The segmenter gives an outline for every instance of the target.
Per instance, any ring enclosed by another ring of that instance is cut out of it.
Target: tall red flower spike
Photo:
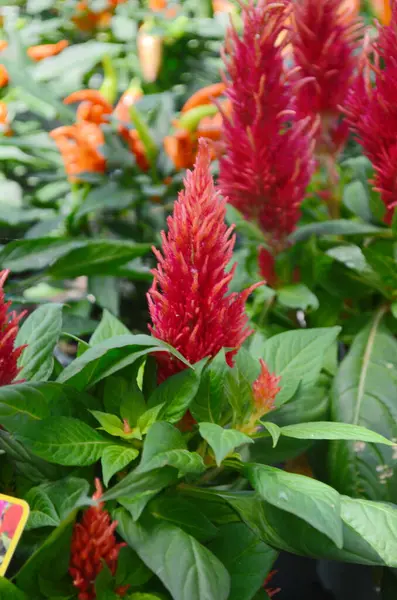
[[[227,72],[225,79],[227,86],[226,94],[231,101],[232,113],[230,118],[223,118],[226,153],[220,162],[220,187],[222,192],[237,209],[248,219],[254,219],[268,236],[269,243],[274,247],[283,247],[286,236],[294,230],[299,217],[299,208],[314,169],[312,133],[308,129],[310,118],[298,119],[294,108],[294,90],[299,83],[294,82],[293,73],[284,69],[283,51],[291,40],[284,26],[290,14],[290,1],[251,0],[242,6],[244,29],[241,39],[234,28],[229,29],[225,44],[224,59]]]
[[[232,357],[251,332],[247,325],[248,320],[245,311],[245,303],[248,296],[259,284],[254,285],[243,292],[228,294],[228,286],[234,275],[235,266],[227,273],[227,267],[232,257],[235,237],[232,233],[234,227],[227,228],[225,223],[226,199],[221,199],[215,190],[210,171],[210,151],[207,142],[201,138],[194,171],[188,171],[185,181],[185,190],[181,192],[174,206],[174,215],[168,218],[168,234],[162,232],[162,255],[159,250],[153,249],[158,262],[157,268],[153,270],[154,280],[148,295],[148,304],[153,325],[148,327],[154,336],[172,345],[190,362],[194,363],[206,357],[215,356],[223,347],[231,349],[227,354],[227,361],[232,365]],[[184,365],[178,360],[165,353],[156,353],[161,381],[183,369]]]
[[[12,302],[5,302],[4,291],[3,286],[9,274],[9,270],[2,270],[0,273],[0,386],[8,385],[12,383],[20,371],[17,365],[18,359],[26,346],[22,346],[15,348],[15,342],[19,327],[19,322],[26,313],[26,310],[18,315],[14,312],[9,313],[8,310]]]
[[[317,140],[317,154],[337,155],[344,146],[348,133],[348,125],[341,118],[341,109],[345,104],[347,96],[356,75],[359,60],[358,51],[362,29],[362,22],[357,16],[355,3],[344,0],[294,0],[292,45],[295,62],[300,68],[296,79],[305,81],[305,85],[301,85],[297,91],[297,112],[302,117],[309,115],[313,122],[319,115],[320,119]]]
[[[346,112],[349,123],[352,129],[357,135],[366,155],[372,162],[375,170],[374,189],[379,192],[386,208],[385,222],[390,224],[393,217],[394,210],[397,205],[397,2],[394,0],[392,7],[392,18],[389,26],[380,27],[378,38],[371,47],[367,38],[365,55],[362,61],[361,71],[354,87],[349,94],[346,106]],[[373,51],[374,57],[374,65],[370,64],[368,54],[369,49]],[[375,75],[375,82],[374,87],[371,82],[373,78],[371,70]],[[382,61],[384,68],[379,68]]]
[[[95,579],[102,569],[105,562],[113,576],[116,572],[119,550],[127,544],[117,543],[114,531],[118,525],[117,521],[111,522],[110,515],[104,508],[104,504],[100,502],[95,506],[90,507],[84,512],[81,522],[75,524],[72,537],[69,572],[73,579],[73,584],[79,591],[78,600],[92,600],[96,599],[95,584]],[[100,482],[98,478],[95,481],[96,491],[93,496],[93,500],[99,500],[102,495],[102,487]],[[117,589],[116,592],[121,598],[126,594],[129,586],[124,586]]]

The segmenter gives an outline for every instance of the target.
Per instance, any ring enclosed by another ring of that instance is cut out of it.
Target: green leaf
[[[29,425],[17,438],[31,450],[36,455],[52,463],[68,466],[84,466],[92,464],[100,459],[105,449],[111,444],[96,431],[78,419],[63,417],[50,417]]]
[[[319,376],[328,348],[334,341],[340,331],[340,326],[330,328],[324,328],[290,331],[276,335],[266,341],[260,350],[260,356],[265,362],[271,373],[281,376],[280,384],[281,390],[277,396],[275,402],[278,407],[290,400],[299,385],[301,392],[314,386]],[[255,351],[259,355],[259,348]]]
[[[59,416],[64,415],[73,416],[80,405],[84,406],[92,397],[81,394],[71,387],[54,382],[37,382],[35,383],[23,383],[0,387],[0,423],[12,432],[21,433],[25,426],[51,416]]]
[[[185,364],[190,366],[180,353],[164,342],[147,335],[134,335],[130,334],[115,337],[104,341],[91,348],[65,368],[58,378],[61,383],[67,382],[74,387],[81,390],[92,386],[102,379],[130,365],[143,356],[156,352],[168,352],[175,356]]]
[[[12,583],[4,577],[0,577],[0,598],[3,598],[5,600],[28,600],[28,596],[24,595],[26,594],[20,590]]]
[[[305,284],[294,284],[278,289],[278,302],[288,308],[299,309],[306,311],[307,310],[317,310],[319,306],[319,302],[317,298]]]
[[[21,369],[19,376],[22,379],[33,381],[47,381],[52,372],[54,363],[53,352],[62,330],[62,304],[46,304],[36,309],[25,321],[19,331],[16,340],[16,345],[27,345],[17,363]]]
[[[385,444],[391,446],[396,445],[382,436],[364,427],[345,423],[331,422],[314,422],[310,423],[303,423],[282,427],[279,434],[298,439],[325,440],[349,440]]]
[[[397,396],[397,341],[381,323],[384,311],[380,309],[371,323],[355,337],[349,352],[342,362],[334,380],[332,392],[332,416],[335,421],[364,426],[386,438],[395,442],[397,438],[397,406],[394,400]],[[330,483],[342,493],[352,496],[363,496],[369,499],[392,501],[397,500],[391,467],[394,463],[395,449],[384,445],[375,445],[368,440],[355,442],[337,441],[332,443],[330,454]]]
[[[216,539],[210,543],[209,548],[226,567],[231,577],[231,589],[228,600],[251,600],[263,583],[277,556],[277,552],[262,541],[259,536],[243,523],[233,523],[222,526]]]
[[[78,209],[75,216],[78,219],[92,212],[98,215],[101,210],[111,210],[118,211],[127,208],[136,202],[137,198],[137,193],[130,187],[126,188],[120,187],[120,182],[110,181],[98,187],[93,188],[87,195],[84,201]]]
[[[175,600],[228,600],[230,588],[230,576],[221,562],[206,548],[199,543],[196,539],[177,527],[168,523],[157,523],[146,529],[140,524],[135,524],[125,511],[121,509],[116,511],[116,517],[119,523],[118,530],[127,543],[131,546],[150,569],[155,572]]]
[[[160,413],[165,405],[161,404],[151,408],[146,411],[139,417],[137,425],[138,429],[140,430],[142,434],[146,434],[150,428],[159,418]]]
[[[176,525],[200,541],[205,541],[212,538],[217,534],[218,530],[205,515],[200,511],[196,505],[183,497],[172,495],[160,495],[150,503],[149,508],[152,515],[157,519],[170,522]]]
[[[228,223],[231,225],[235,225],[237,231],[242,234],[250,241],[264,245],[266,245],[266,240],[264,235],[261,229],[251,221],[245,219],[243,215],[234,207],[230,204],[227,204],[227,214],[226,218]]]
[[[239,431],[231,429],[225,429],[220,426],[213,423],[199,423],[199,430],[201,435],[207,442],[213,451],[214,452],[217,465],[220,466],[225,457],[232,452],[235,448],[248,443],[253,443],[253,440],[245,434]]]
[[[359,180],[355,180],[345,186],[343,193],[343,203],[351,212],[367,222],[372,220],[372,215],[369,204],[369,197],[365,186],[363,182]]]
[[[117,563],[117,568],[115,576],[117,586],[129,585],[135,587],[143,585],[152,578],[153,574],[146,566],[136,553],[132,549],[127,546],[123,546],[120,550]]]
[[[132,242],[113,240],[100,240],[82,239],[72,240],[65,238],[42,237],[34,239],[18,240],[8,243],[0,252],[0,263],[14,272],[22,272],[28,270],[39,270],[50,266],[50,274],[57,278],[74,277],[81,275],[114,275],[114,269],[148,252],[151,247],[147,244],[136,244]]]
[[[139,455],[139,451],[135,448],[118,445],[112,445],[105,448],[101,458],[103,474],[103,480],[106,487],[114,474],[122,470]]]
[[[224,348],[207,364],[203,371],[199,387],[196,395],[193,401],[189,407],[190,412],[197,421],[207,421],[215,423],[219,421],[225,401],[226,401],[224,383],[226,374],[230,369],[226,362]]]
[[[251,415],[253,407],[253,400],[252,385],[259,375],[260,371],[260,365],[259,361],[252,357],[253,356],[242,347],[235,357],[235,362],[234,367],[227,372],[225,380],[225,392],[228,402],[232,408],[233,412],[233,424],[237,422],[245,422]]]
[[[183,436],[179,430],[174,427],[169,423],[163,422],[158,422],[153,424],[148,433],[145,440],[141,461],[135,472],[139,473],[143,473],[166,466],[170,466],[176,468],[180,474],[193,473],[199,473],[205,470],[205,466],[200,455],[195,452],[190,452],[186,449],[186,445]]]
[[[271,422],[269,422],[261,421],[262,426],[267,430],[270,435],[271,435],[273,444],[273,448],[275,448],[282,433],[282,428],[281,428],[277,425]]]
[[[127,327],[107,310],[105,309],[103,312],[101,321],[96,329],[90,339],[90,345],[93,346],[97,344],[113,337],[126,334],[131,334]]]
[[[176,423],[184,416],[197,392],[199,387],[201,373],[208,359],[205,359],[194,365],[192,369],[186,369],[168,378],[156,388],[149,398],[148,403],[149,408],[160,404],[164,405],[160,413],[160,417],[165,421],[172,423]]]
[[[8,268],[13,272],[22,272],[28,270],[39,270],[45,268],[58,258],[68,253],[71,249],[80,247],[85,242],[71,241],[70,239],[54,238],[49,237],[47,238],[38,238],[31,240],[16,240],[9,243],[0,250],[0,262],[4,268]]]
[[[33,529],[43,527],[58,527],[64,519],[67,519],[72,511],[86,503],[89,491],[89,485],[87,481],[73,477],[69,477],[53,483],[46,483],[36,487],[31,488],[25,498],[30,507],[30,515],[25,529]]]
[[[127,433],[124,430],[123,424],[119,417],[115,415],[99,411],[91,410],[91,414],[95,417],[102,427],[100,428],[110,435],[120,437],[124,439],[141,439],[141,434],[139,430],[133,430]]]
[[[16,575],[16,581],[18,586],[27,593],[30,599],[35,594],[41,599],[41,590],[40,581],[42,577],[53,581],[58,581],[68,573],[72,533],[77,511],[73,511],[46,539],[32,555],[28,559]]]
[[[342,246],[336,246],[330,249],[326,253],[326,255],[343,264],[348,268],[362,273],[369,270],[369,266],[361,249],[359,246],[351,245],[344,245]]]
[[[370,565],[384,565],[383,561],[377,552],[353,529],[347,524],[343,522],[343,534],[344,548],[339,550],[329,538],[300,518],[263,501],[253,492],[240,494],[222,493],[222,497],[232,506],[247,525],[260,536],[263,541],[271,546],[288,552],[311,557]],[[340,501],[343,505],[343,496]]]
[[[308,523],[331,539],[338,548],[342,548],[343,540],[342,523],[340,513],[340,498],[338,493],[332,488],[316,480],[300,475],[293,474],[268,466],[255,464],[251,464],[244,467],[244,472],[253,487],[265,501],[287,512],[294,514]]]
[[[138,244],[130,241],[112,240],[103,240],[95,241],[91,240],[86,242],[82,247],[73,249],[65,255],[58,259],[49,269],[49,274],[55,278],[68,278],[77,277],[83,275],[114,275],[115,268],[147,253],[150,249],[150,244]]]
[[[341,220],[334,220],[308,224],[301,227],[289,236],[289,239],[293,244],[307,239],[314,235],[316,236],[331,235],[364,235],[381,233],[385,232],[384,228],[377,227],[369,224],[357,221],[340,219]]]
[[[138,519],[147,503],[166,487],[173,484],[177,481],[177,474],[176,470],[169,467],[164,468],[145,473],[137,473],[136,470],[131,472],[118,483],[103,494],[103,501],[116,500],[125,507],[126,507],[134,519]]]
[[[384,504],[379,502],[374,502],[366,500],[354,499],[342,496],[341,513],[344,522],[364,539],[377,553],[381,557],[385,564],[391,567],[397,567],[397,506]]]

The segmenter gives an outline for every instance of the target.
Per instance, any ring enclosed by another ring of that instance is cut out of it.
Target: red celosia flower
[[[360,74],[354,87],[349,94],[346,106],[346,112],[350,126],[357,135],[366,155],[373,164],[375,172],[374,188],[380,193],[387,210],[385,217],[387,223],[391,222],[397,202],[397,3],[394,1],[391,25],[380,28],[378,38],[372,47],[376,63],[371,68],[367,52],[369,41],[366,39],[366,50]],[[375,86],[371,82],[371,69],[375,74]],[[381,60],[384,68],[379,68]]]
[[[280,381],[281,377],[278,377],[270,373],[266,364],[261,358],[260,360],[261,370],[260,374],[253,385],[253,395],[256,413],[262,416],[275,408],[274,401],[276,396],[281,389],[278,385]]]
[[[357,17],[356,4],[342,0],[298,0],[294,2],[293,52],[296,65],[300,67],[297,76],[298,80],[305,80],[305,85],[301,85],[297,91],[297,109],[300,116],[310,116],[313,121],[319,116],[320,120],[318,131],[317,152],[334,155],[339,153],[345,143],[348,133],[348,125],[341,120],[341,108],[345,105],[347,95],[354,79],[359,59],[357,51],[360,42],[361,22]]]
[[[105,562],[113,576],[116,572],[119,550],[127,544],[117,543],[114,531],[117,526],[117,521],[112,522],[109,514],[104,508],[103,502],[99,502],[96,506],[92,506],[84,512],[81,522],[75,524],[72,539],[69,572],[73,579],[73,584],[79,591],[78,600],[92,600],[96,598],[95,587],[95,579],[102,569]],[[95,482],[96,491],[92,499],[99,500],[102,495],[102,488],[98,478]],[[124,586],[115,590],[120,597],[124,596],[129,586]]]
[[[174,206],[173,216],[168,218],[168,234],[162,233],[163,256],[158,250],[153,249],[159,264],[153,272],[154,277],[153,284],[148,294],[148,302],[153,325],[149,327],[154,336],[167,342],[176,348],[192,363],[209,356],[215,356],[223,347],[231,349],[227,354],[228,363],[232,365],[232,357],[251,332],[247,325],[247,317],[245,313],[245,300],[258,283],[241,293],[228,294],[228,286],[233,277],[235,267],[229,272],[225,271],[232,257],[235,237],[232,233],[233,227],[227,228],[225,223],[226,203],[215,191],[210,171],[210,152],[207,142],[200,140],[198,154],[193,172],[188,172],[185,181],[185,190],[181,192]],[[159,381],[163,380],[184,368],[184,364],[165,353],[156,353],[159,369]]]
[[[280,0],[276,2],[269,0],[251,1],[242,8],[244,31],[241,39],[233,28],[229,30],[226,42],[224,59],[228,74],[227,89],[226,93],[232,103],[231,119],[224,118],[224,133],[226,153],[220,162],[220,188],[229,201],[248,219],[255,219],[269,237],[269,243],[276,247],[283,246],[286,236],[294,229],[299,217],[299,208],[302,201],[314,167],[312,134],[308,130],[309,118],[299,120],[296,116],[293,103],[295,82],[291,73],[284,70],[283,49],[290,43],[289,35],[284,35],[286,21],[289,15],[290,0]]]
[[[9,270],[2,270],[0,273],[0,386],[11,384],[20,371],[17,365],[18,359],[26,346],[22,346],[15,348],[15,342],[19,326],[19,322],[26,313],[26,310],[18,315],[14,312],[8,313],[11,302],[5,302],[3,286],[9,274]]]

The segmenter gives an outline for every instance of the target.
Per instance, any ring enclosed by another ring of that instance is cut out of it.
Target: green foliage
[[[116,600],[125,585],[127,600],[266,600],[264,583],[280,551],[320,559],[348,562],[377,567],[384,600],[396,598],[397,538],[397,212],[387,224],[382,194],[373,189],[373,167],[351,138],[339,155],[315,155],[317,167],[300,210],[300,221],[287,239],[280,239],[227,203],[226,221],[238,233],[230,264],[233,279],[225,285],[233,295],[267,278],[245,301],[251,335],[241,348],[202,347],[200,330],[178,331],[178,323],[193,329],[197,315],[208,335],[213,324],[196,311],[212,300],[200,290],[188,324],[183,318],[185,289],[174,279],[168,292],[182,299],[171,321],[173,346],[157,338],[158,328],[149,335],[147,293],[158,254],[168,219],[186,174],[169,151],[183,130],[195,145],[197,128],[217,134],[218,107],[209,100],[187,112],[182,107],[195,91],[219,81],[220,53],[229,19],[210,0],[170,2],[165,10],[153,10],[147,0],[113,3],[95,0],[84,14],[75,2],[18,0],[1,12],[0,39],[9,42],[0,57],[10,81],[0,88],[0,100],[7,109],[7,118],[0,125],[0,267],[11,271],[4,289],[17,314],[26,309],[29,315],[21,321],[15,344],[26,346],[18,359],[19,372],[13,384],[0,387],[0,491],[27,501],[31,513],[6,577],[0,577],[0,598],[19,600],[75,600],[78,594],[69,571],[73,527],[88,507],[107,512],[117,523],[117,543],[123,541],[114,571],[105,562],[94,582],[97,600]],[[36,62],[29,57],[29,46],[53,44],[66,39],[68,48]],[[87,102],[87,93],[99,90],[110,101],[102,118]],[[274,255],[265,278],[258,260],[262,247]],[[51,132],[57,128],[71,136],[67,152]],[[156,364],[170,360],[175,374],[165,379]],[[241,31],[241,8],[232,2],[231,19]],[[92,119],[90,132],[75,141],[72,133]],[[92,501],[96,478],[105,486],[98,504]],[[84,103],[68,104],[67,95],[80,90]],[[279,177],[270,154],[263,170]],[[194,347],[185,350],[193,364],[179,350],[182,336]],[[114,109],[130,93],[125,116]],[[190,256],[170,256],[191,270]],[[205,222],[205,229],[209,244],[217,227]],[[266,202],[272,207],[274,190],[266,184]],[[220,165],[216,159],[210,166],[217,184]],[[190,220],[181,219],[189,235],[195,236]],[[267,378],[261,360],[279,383]],[[206,285],[212,276],[203,260]],[[156,292],[166,293],[160,275]],[[175,253],[179,252],[178,232],[174,230]],[[218,315],[225,328],[236,326]],[[367,24],[373,18],[363,6]]]

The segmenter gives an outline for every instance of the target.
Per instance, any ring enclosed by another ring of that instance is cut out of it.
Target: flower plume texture
[[[20,371],[17,364],[19,358],[25,346],[15,347],[15,342],[18,332],[19,326],[19,322],[26,312],[23,312],[18,315],[14,312],[8,312],[12,302],[5,302],[4,291],[3,286],[9,274],[9,270],[0,271],[0,386],[9,385],[14,381]]]
[[[206,141],[200,139],[199,150],[194,169],[186,175],[185,186],[174,206],[173,215],[168,218],[168,233],[162,232],[162,252],[153,249],[159,264],[153,272],[153,284],[148,294],[149,309],[153,325],[149,327],[154,336],[174,346],[189,362],[194,363],[206,357],[214,357],[223,347],[232,349],[226,354],[230,365],[234,354],[251,332],[247,324],[248,319],[245,313],[245,300],[258,283],[241,293],[228,293],[228,286],[233,277],[235,266],[228,272],[227,267],[231,259],[235,240],[233,229],[225,224],[226,200],[217,193],[210,172],[210,150]],[[184,368],[183,363],[164,353],[157,354],[159,381],[163,380]]]
[[[373,182],[375,190],[379,192],[386,209],[385,216],[385,223],[391,223],[397,202],[397,107],[396,103],[397,95],[397,3],[393,2],[391,23],[387,26],[380,27],[378,38],[372,45],[366,40],[366,47],[359,76],[349,95],[346,107],[347,118],[352,129],[357,135],[366,155],[372,163],[375,171],[375,177]],[[369,60],[372,51],[374,59],[373,65]],[[379,68],[383,62],[383,69]],[[374,78],[376,83],[371,83]]]
[[[295,109],[294,88],[297,84],[291,72],[285,69],[283,51],[290,41],[285,29],[286,20],[290,14],[291,4],[286,0],[275,3],[267,0],[258,0],[257,4],[251,0],[242,9],[244,30],[241,38],[233,27],[229,30],[224,49],[224,59],[226,70],[227,95],[231,103],[231,117],[223,120],[225,155],[220,162],[220,189],[229,200],[247,219],[255,220],[269,238],[269,243],[276,247],[282,245],[287,235],[293,231],[299,218],[299,209],[314,168],[312,132],[310,128],[310,118],[298,118]]]
[[[318,117],[317,140],[317,153],[335,155],[342,149],[348,134],[348,126],[341,118],[341,107],[345,106],[348,94],[355,77],[359,59],[358,49],[362,30],[361,20],[356,16],[356,10],[353,3],[347,3],[343,0],[296,0],[294,4],[292,45],[295,65],[300,69],[296,72],[297,81],[302,83],[297,90],[297,112],[302,117],[309,116],[314,123]]]

